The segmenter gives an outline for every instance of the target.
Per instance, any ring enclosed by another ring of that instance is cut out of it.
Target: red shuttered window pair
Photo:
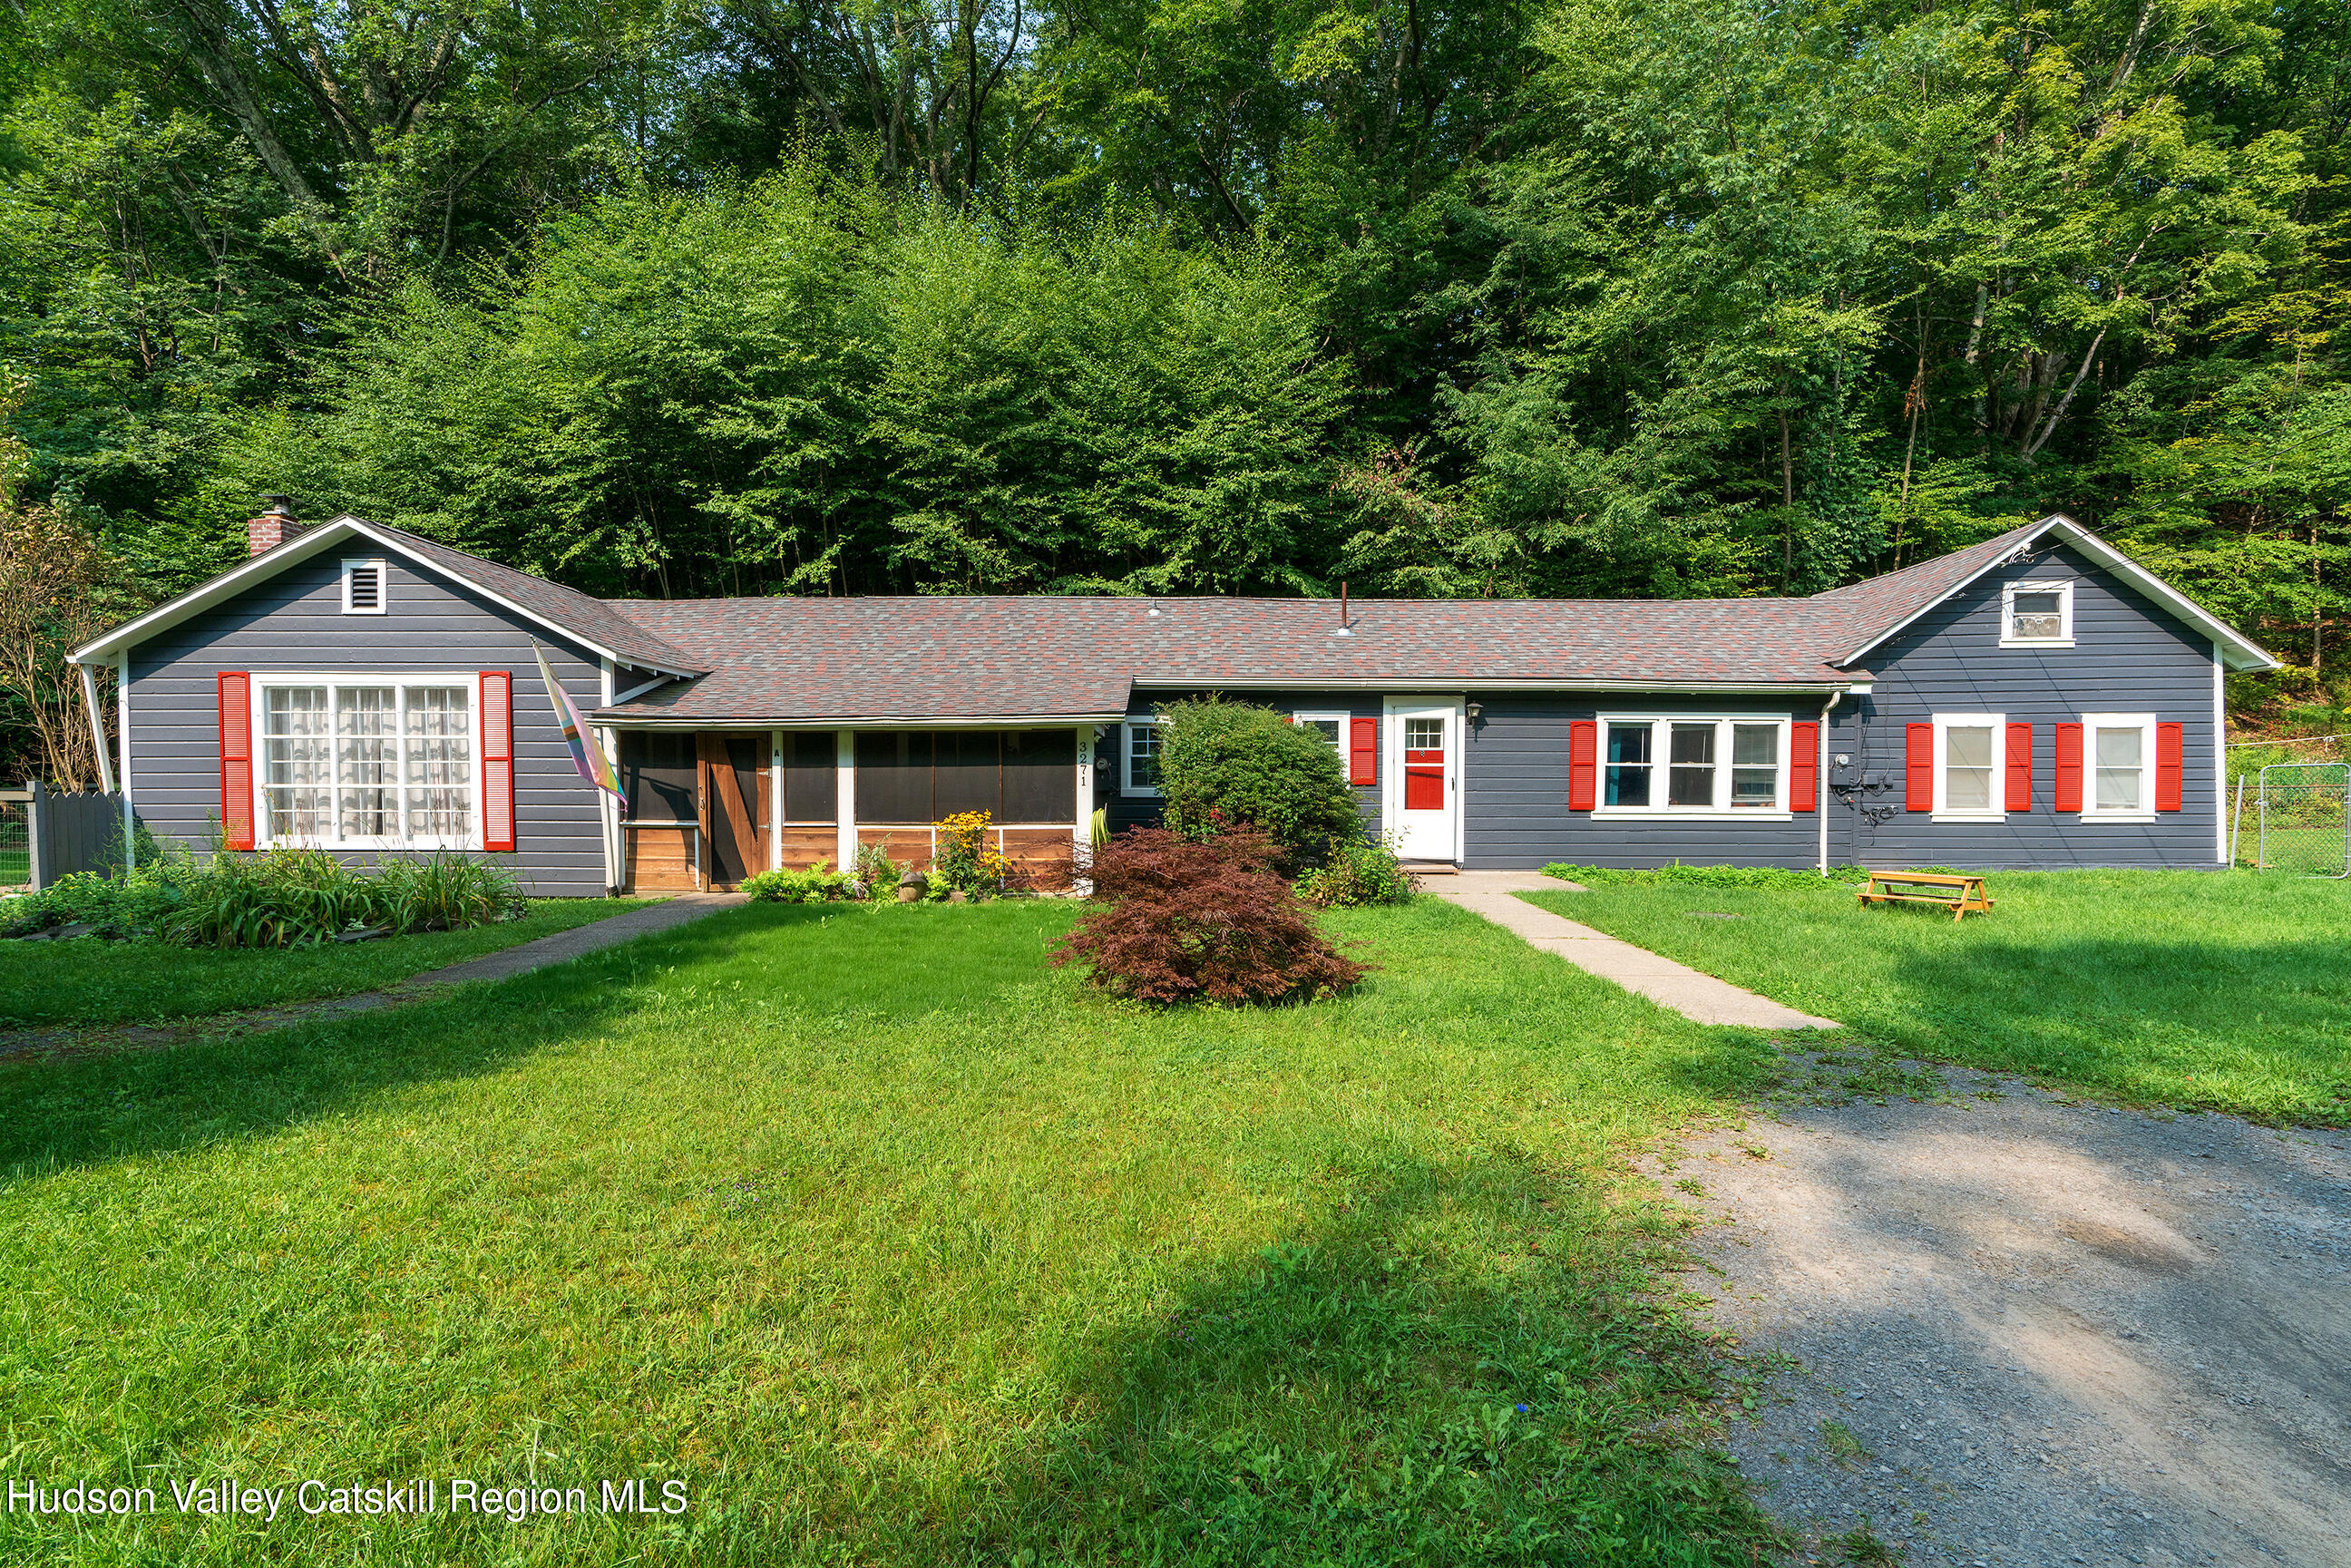
[[[251,851],[256,846],[262,791],[257,786],[252,741],[253,672],[220,672],[217,677],[217,738],[220,814],[224,847],[235,851]],[[513,768],[512,678],[510,672],[480,672],[477,676],[482,745],[479,769],[484,849],[510,852],[516,846]]]
[[[1790,728],[1786,809],[1793,812],[1811,812],[1816,810],[1820,726],[1817,721],[1797,721]],[[1568,808],[1573,811],[1591,811],[1597,808],[1598,782],[1599,723],[1595,720],[1582,720],[1570,723]]]
[[[2064,814],[2084,811],[2084,726],[2078,722],[2053,725],[2053,810]],[[2156,725],[2154,809],[2161,813],[2182,810],[2184,727],[2175,722]],[[2006,725],[2005,757],[2005,810],[2015,814],[2032,810],[2034,745],[2032,724]],[[1934,802],[1934,747],[1932,723],[1906,726],[1906,808],[1913,812],[1932,810]]]
[[[2004,811],[2022,814],[2032,810],[2033,747],[2032,726],[2026,722],[2005,725],[2004,751]],[[1934,725],[1915,723],[1906,726],[1906,810],[1914,812],[1932,811],[1935,802]]]

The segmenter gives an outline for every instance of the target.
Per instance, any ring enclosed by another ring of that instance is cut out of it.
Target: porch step
[[[1458,874],[1459,868],[1455,862],[1404,862],[1400,863],[1405,872],[1420,876],[1440,876]]]

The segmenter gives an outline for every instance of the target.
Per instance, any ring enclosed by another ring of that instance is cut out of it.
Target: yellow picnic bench
[[[1877,902],[1926,902],[1951,909],[1956,923],[1970,911],[1991,912],[1994,902],[1986,894],[1983,878],[1979,875],[1873,871],[1857,896],[1863,907]]]

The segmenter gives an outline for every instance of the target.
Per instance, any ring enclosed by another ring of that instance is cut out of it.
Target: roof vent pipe
[[[1339,606],[1340,610],[1340,627],[1334,635],[1342,637],[1353,636],[1348,608],[1348,586],[1346,580],[1342,580]]]

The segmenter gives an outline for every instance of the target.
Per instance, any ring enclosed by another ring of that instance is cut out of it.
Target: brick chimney
[[[264,498],[271,504],[267,511],[248,520],[248,555],[257,556],[295,537],[300,530],[291,513],[288,497],[284,496],[268,496]]]

